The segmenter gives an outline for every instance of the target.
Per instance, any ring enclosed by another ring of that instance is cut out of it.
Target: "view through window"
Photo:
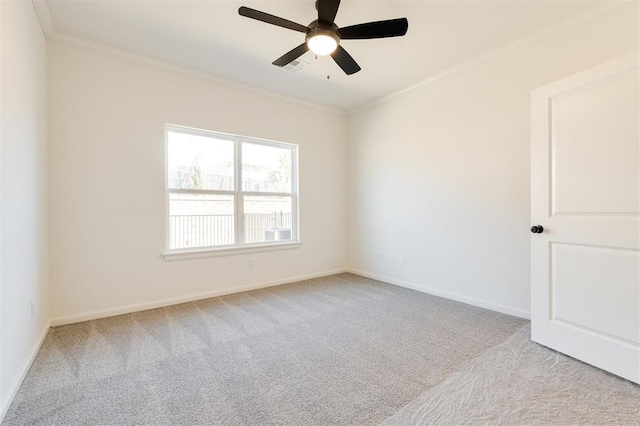
[[[172,126],[166,126],[167,160],[167,186],[169,205],[168,250],[179,250],[274,244],[298,240],[297,221],[297,146],[295,145]]]

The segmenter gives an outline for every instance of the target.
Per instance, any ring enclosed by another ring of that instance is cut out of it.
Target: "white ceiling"
[[[237,11],[240,6],[255,8],[306,25],[317,17],[313,0],[270,1],[266,0],[173,0],[169,1],[129,0],[47,0],[56,31],[217,75],[336,109],[348,110],[404,88],[510,42],[570,18],[603,3],[576,1],[525,1],[513,0],[491,1],[470,0],[420,1],[379,1],[343,0],[335,22],[340,26],[407,16],[410,29],[405,37],[374,40],[345,40],[342,44],[360,65],[363,71],[347,77],[328,56],[315,59],[309,51],[300,58],[310,64],[301,73],[293,74],[271,65],[272,61],[304,41],[304,34],[277,27],[239,16]]]

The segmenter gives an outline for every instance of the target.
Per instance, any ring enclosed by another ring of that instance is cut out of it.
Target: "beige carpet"
[[[402,425],[459,425],[463,424],[524,425],[548,424],[567,425],[640,425],[640,386],[634,384],[534,343],[530,342],[530,328],[527,324],[504,343],[489,350],[469,363],[460,371],[453,374],[442,383],[428,390],[385,422],[383,426]]]
[[[512,376],[520,363],[533,363],[526,371],[534,371],[545,358],[522,357],[509,346],[516,338],[553,358],[555,353],[528,342],[523,320],[348,274],[341,275],[52,329],[7,415],[4,424],[107,425],[149,424],[158,425],[276,425],[377,424],[386,421],[396,424],[428,422],[443,423],[482,423],[503,420],[514,423],[566,421],[566,417],[555,417],[557,410],[547,417],[527,417],[517,412],[519,394],[504,393],[491,402],[500,402],[489,416],[482,402],[465,403],[484,388],[465,388],[469,380],[478,385],[493,374],[504,380],[499,385],[511,390],[528,383],[524,378]],[[589,393],[609,397],[584,400],[607,405],[637,397],[638,387],[607,375],[609,381],[589,380]],[[580,421],[592,419],[609,423],[631,423],[638,420],[627,410],[606,422],[608,411],[596,410],[594,417],[575,417]],[[536,404],[552,401],[571,406],[576,399],[552,387]],[[556,370],[541,366],[546,375],[524,377],[542,389]],[[440,412],[425,404],[430,391],[438,392]],[[581,390],[583,384],[575,374],[566,374],[561,380],[573,380],[575,385],[564,389]],[[585,374],[605,374],[578,362]],[[461,389],[467,389],[466,400],[455,399]],[[490,365],[484,369],[472,366],[484,359]],[[459,375],[479,374],[483,377],[465,378]],[[518,359],[509,364],[509,352]],[[501,371],[508,368],[512,371],[503,377]]]

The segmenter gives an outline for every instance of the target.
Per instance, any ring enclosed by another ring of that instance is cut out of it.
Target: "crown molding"
[[[47,0],[32,0],[32,3],[44,34],[45,38],[49,41],[51,40],[51,35],[57,32],[50,11]]]
[[[558,23],[533,33],[480,55],[468,61],[461,63],[443,71],[432,75],[417,83],[347,111],[348,118],[384,104],[389,103],[426,87],[444,78],[490,61],[526,48],[583,25],[597,20],[638,6],[638,1],[618,1],[610,0],[604,5],[574,16]]]
[[[412,85],[349,110],[336,109],[282,94],[252,85],[225,78],[209,73],[110,46],[60,32],[56,28],[51,16],[48,0],[32,0],[35,9],[43,31],[48,42],[82,50],[96,54],[202,81],[218,86],[252,93],[264,97],[289,103],[341,117],[350,117],[408,95],[447,77],[503,56],[526,48],[562,33],[594,21],[638,6],[637,0],[608,0],[605,5],[597,7],[487,52],[474,58],[432,75]]]
[[[198,80],[218,86],[251,93],[260,96],[288,103],[341,117],[347,117],[347,111],[328,107],[293,97],[288,96],[252,85],[221,77],[214,74],[179,65],[166,61],[88,40],[61,32],[56,29],[47,0],[31,0],[34,6],[47,41],[51,43],[77,49],[134,64]]]

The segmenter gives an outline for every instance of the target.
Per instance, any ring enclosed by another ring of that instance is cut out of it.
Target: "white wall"
[[[0,421],[49,325],[47,206],[47,49],[46,42],[32,4],[28,1],[4,2],[0,3],[1,27],[1,80],[0,197],[1,201],[0,291]],[[35,317],[31,317],[31,299],[36,303]]]
[[[638,9],[633,8],[562,33],[525,49],[501,56],[436,81],[420,89],[349,118],[349,267],[367,274],[461,300],[523,316],[528,316],[530,299],[530,170],[529,113],[530,91],[537,87],[638,49]],[[406,266],[400,265],[399,256],[406,256]],[[379,253],[383,253],[384,260],[379,262]]]
[[[163,71],[55,44],[50,44],[50,123],[51,135],[50,180],[51,272],[52,315],[53,320],[205,293],[228,290],[238,287],[323,273],[344,268],[346,256],[346,119],[320,110]],[[165,245],[164,123],[175,124],[299,144],[300,186],[301,248],[244,255],[166,262],[160,257]],[[247,269],[248,258],[254,259],[254,268]]]

